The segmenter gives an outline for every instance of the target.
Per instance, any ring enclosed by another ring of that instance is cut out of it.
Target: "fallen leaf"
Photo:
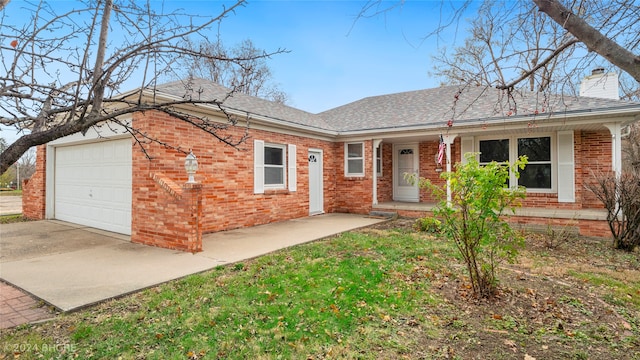
[[[525,354],[524,359],[525,360],[535,360],[537,359],[527,354]]]
[[[505,341],[504,339],[504,344],[510,347],[511,349],[514,353],[517,352],[517,346],[515,342],[515,341],[507,339]]]
[[[535,291],[533,289],[529,288],[526,289],[526,290],[529,295],[535,296]]]

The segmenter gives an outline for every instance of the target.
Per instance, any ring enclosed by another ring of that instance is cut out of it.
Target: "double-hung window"
[[[264,149],[264,182],[265,188],[284,188],[285,184],[286,164],[285,153],[286,155],[286,149],[285,145],[273,144],[265,144]]]
[[[518,156],[526,155],[528,158],[528,162],[524,170],[520,170],[520,176],[518,180],[518,184],[529,189],[545,189],[550,190],[552,186],[551,137],[536,137],[534,138],[519,138],[517,143],[518,151]]]
[[[356,143],[345,143],[345,176],[364,176],[364,143],[360,142]]]
[[[290,191],[297,191],[296,156],[296,145],[292,144],[284,144],[266,143],[262,140],[254,140],[254,193],[259,194],[264,193],[265,189],[270,190],[286,189]]]
[[[529,160],[524,170],[519,170],[519,177],[516,181],[516,175],[512,173],[507,185],[513,184],[517,184],[525,187],[529,190],[545,192],[551,191],[554,187],[554,167],[552,154],[554,150],[551,136],[541,136],[537,137],[513,137],[497,139],[481,139],[478,141],[479,161],[481,165],[494,161],[501,163],[508,162],[513,163],[521,156],[526,155]]]

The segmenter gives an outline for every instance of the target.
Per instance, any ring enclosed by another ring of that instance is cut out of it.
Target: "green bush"
[[[417,219],[414,225],[415,229],[422,232],[434,233],[435,234],[440,233],[442,229],[442,222],[437,219],[433,217],[425,217]]]
[[[518,169],[524,169],[527,162],[526,157],[522,157],[513,164],[493,162],[482,166],[476,159],[476,154],[467,154],[465,163],[456,165],[455,171],[443,173],[441,177],[447,181],[451,190],[451,200],[447,200],[447,186],[438,186],[425,179],[420,179],[419,186],[430,190],[439,202],[433,211],[435,217],[442,220],[441,226],[443,235],[453,241],[465,261],[474,294],[481,297],[491,297],[495,292],[497,284],[496,269],[501,261],[514,261],[519,249],[524,243],[522,236],[510,227],[503,217],[505,212],[521,205],[519,200],[525,197],[524,187],[507,187],[510,171],[518,176]],[[408,180],[417,181],[409,175]]]

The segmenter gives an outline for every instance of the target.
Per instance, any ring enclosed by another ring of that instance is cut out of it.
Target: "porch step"
[[[394,219],[398,218],[398,214],[397,212],[385,211],[378,211],[374,210],[369,213],[370,216],[379,217],[383,218]]]

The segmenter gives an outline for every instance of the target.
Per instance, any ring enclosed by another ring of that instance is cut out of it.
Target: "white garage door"
[[[129,235],[131,230],[132,158],[131,139],[121,139],[85,144],[56,147],[55,152],[55,202],[54,217],[57,219]]]

